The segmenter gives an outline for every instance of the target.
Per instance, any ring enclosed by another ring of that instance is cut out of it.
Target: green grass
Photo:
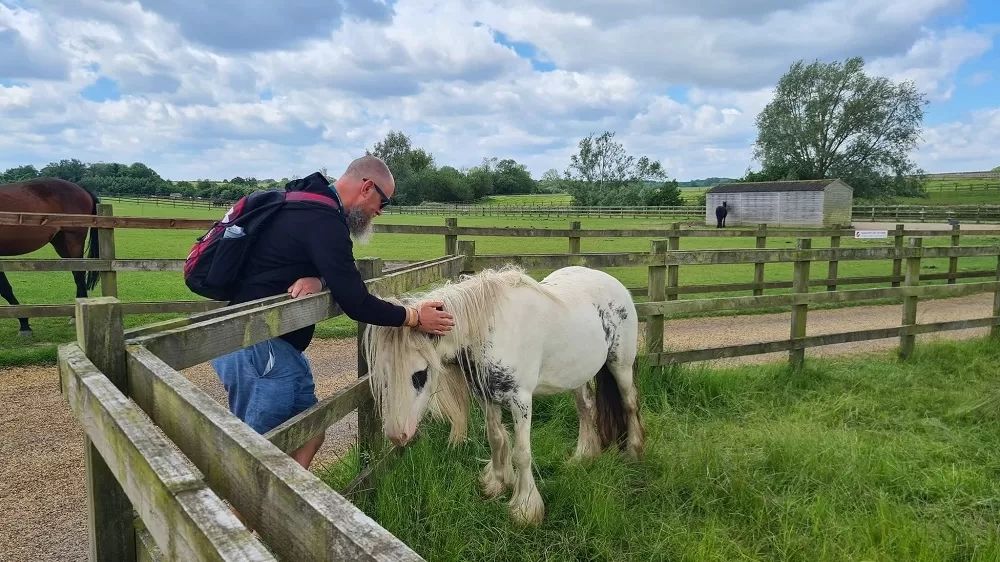
[[[74,340],[76,331],[67,318],[37,318],[30,321],[35,333],[34,341],[26,342],[17,335],[17,322],[12,319],[0,320],[0,366],[55,360],[55,343]],[[121,229],[116,234],[116,254],[121,259],[159,258],[183,258],[202,231]],[[123,272],[118,275],[119,299],[126,302],[200,299],[187,289],[179,272]],[[444,254],[444,237],[436,235],[377,235],[368,246],[355,246],[355,257],[380,257],[386,260],[418,260],[435,258]],[[69,272],[9,272],[8,277],[20,302],[24,304],[68,304],[73,302],[74,288]],[[463,240],[475,240],[477,254],[564,253],[569,249],[567,239],[550,238],[462,237]],[[679,267],[681,286],[749,282],[753,280],[753,265],[715,265]],[[114,202],[115,214],[123,216],[185,217],[211,219],[220,217],[224,209],[196,209],[177,206]],[[650,251],[650,238],[586,238],[581,241],[582,252]],[[542,228],[568,227],[569,220],[543,220],[538,218],[480,217],[460,217],[461,226],[532,226]],[[582,228],[664,228],[666,221],[651,219],[586,218],[581,220]],[[684,238],[680,249],[750,248],[755,244],[752,238]],[[891,274],[891,260],[870,262],[841,262],[839,273],[841,277]],[[316,337],[353,337],[356,325],[345,316],[319,323]],[[607,269],[631,288],[647,285],[647,270],[644,266]],[[383,224],[444,225],[444,217],[428,216],[386,215],[376,220]],[[792,264],[768,264],[765,268],[765,281],[791,280]],[[989,269],[995,266],[995,258],[964,258],[959,261],[960,271]],[[144,325],[176,315],[127,315],[126,327]],[[947,271],[948,259],[923,260],[924,273]],[[857,241],[845,238],[843,247],[891,245],[891,240]],[[792,238],[769,237],[768,248],[792,248],[796,242]],[[51,246],[33,253],[8,259],[57,258]],[[964,236],[963,245],[996,244],[997,238]],[[812,265],[813,278],[826,273],[827,263],[818,261]],[[926,246],[950,244],[948,237],[924,240]],[[681,298],[704,298],[708,296],[747,295],[743,292],[706,295],[682,295]],[[828,247],[829,239],[815,239],[813,248]],[[532,275],[539,279],[550,271],[533,271]],[[853,285],[848,288],[865,288],[865,285]],[[90,294],[99,296],[99,289]]]
[[[643,375],[639,389],[648,437],[646,458],[631,464],[610,453],[579,467],[565,463],[575,446],[577,420],[571,395],[549,397],[535,401],[532,437],[534,471],[546,508],[546,519],[539,528],[520,528],[510,522],[505,506],[510,493],[495,501],[482,500],[476,478],[489,453],[479,410],[474,410],[469,442],[449,450],[445,423],[425,421],[420,439],[387,465],[370,503],[354,497],[370,516],[428,560],[443,561],[648,561],[983,561],[1000,559],[1000,370],[1000,347],[995,342],[971,340],[957,343],[919,344],[912,360],[901,363],[888,354],[836,360],[808,359],[805,370],[795,374],[782,365],[717,369],[681,367],[655,379]],[[355,451],[346,460],[318,472],[332,488],[341,489],[357,471]]]

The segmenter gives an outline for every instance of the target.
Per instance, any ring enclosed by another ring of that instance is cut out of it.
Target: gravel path
[[[59,392],[55,367],[3,369],[0,373],[0,506],[4,512],[0,522],[0,562],[67,562],[87,560],[86,515],[82,433]],[[665,330],[666,349],[697,349],[788,338],[789,313],[738,317],[688,319],[668,321]],[[356,349],[354,341],[315,340],[307,352],[316,372],[317,394],[321,400],[356,377]],[[899,306],[881,306],[808,312],[808,336],[899,325],[901,313]],[[956,299],[921,302],[918,308],[918,323],[986,317],[992,309],[992,295],[986,294]],[[316,466],[336,459],[352,444],[357,418],[352,414],[328,430],[326,442],[316,459]],[[806,349],[807,356],[857,353],[893,349],[899,340],[890,339]],[[225,394],[208,363],[185,370],[184,375],[225,405]],[[720,360],[721,365],[758,363],[786,358],[786,352]],[[917,336],[920,342],[936,337],[954,339],[985,335],[986,328]]]

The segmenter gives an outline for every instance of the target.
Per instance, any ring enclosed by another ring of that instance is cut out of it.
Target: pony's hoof
[[[29,329],[30,330],[23,330],[19,331],[19,336],[23,338],[32,338],[33,336],[33,331]]]
[[[544,504],[536,488],[527,498],[519,500],[512,499],[509,506],[512,521],[517,524],[534,526],[540,524],[544,518]]]
[[[483,494],[488,499],[494,499],[503,494],[505,487],[504,481],[496,477],[491,468],[486,469],[480,477],[480,483]]]

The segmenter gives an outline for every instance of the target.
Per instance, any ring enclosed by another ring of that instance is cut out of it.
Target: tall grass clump
[[[536,474],[546,506],[546,519],[539,528],[520,528],[509,521],[505,500],[483,501],[478,490],[478,474],[489,453],[480,413],[475,409],[468,442],[449,450],[445,423],[424,423],[421,439],[391,460],[364,509],[377,521],[430,561],[585,560],[617,561],[634,560],[924,561],[1000,559],[1000,368],[1000,347],[994,339],[921,344],[912,358],[903,362],[888,354],[839,359],[810,358],[798,373],[781,364],[722,369],[694,366],[670,368],[658,379],[644,371],[639,387],[648,435],[646,458],[631,464],[611,453],[579,466],[568,465],[578,429],[571,395],[537,400],[531,438]],[[338,490],[354,475],[356,456],[321,475]]]

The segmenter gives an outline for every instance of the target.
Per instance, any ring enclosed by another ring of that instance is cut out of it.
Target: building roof
[[[736,193],[759,192],[779,192],[802,191],[823,191],[828,185],[839,180],[836,177],[831,179],[811,180],[779,181],[757,182],[739,182],[718,184],[707,191],[707,193]]]

